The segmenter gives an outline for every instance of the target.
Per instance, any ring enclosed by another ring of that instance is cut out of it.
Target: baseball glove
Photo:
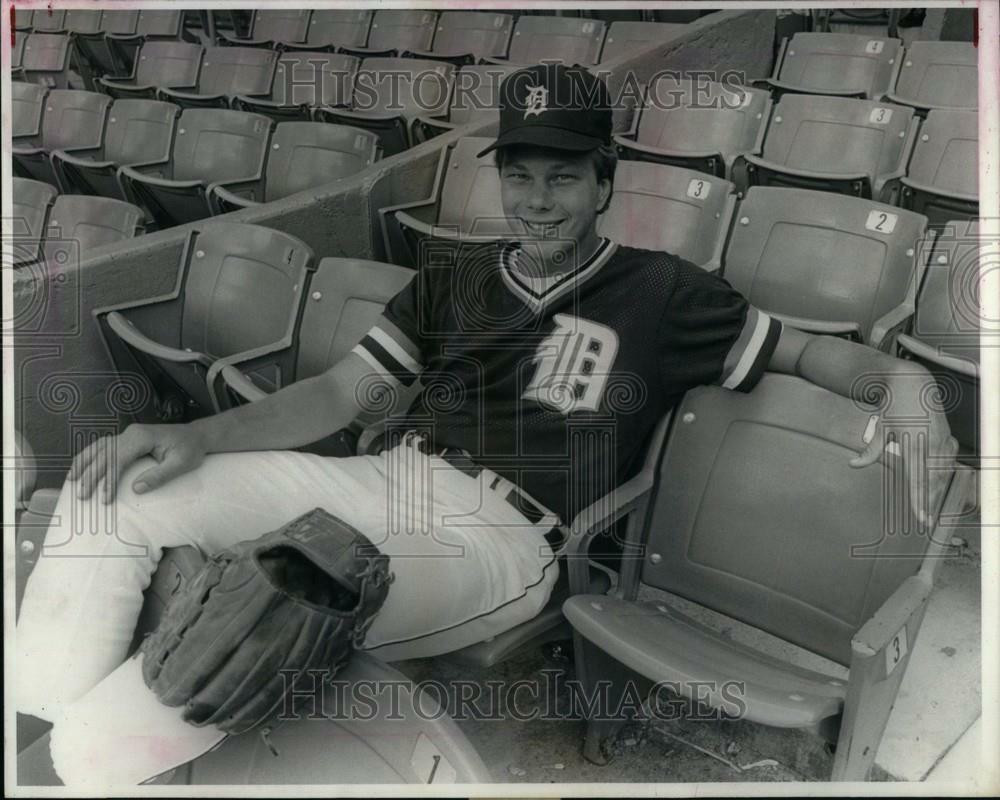
[[[312,670],[322,670],[322,679],[331,680],[347,661],[353,648],[360,646],[394,576],[388,571],[389,560],[361,533],[318,508],[255,540],[243,542],[212,557],[195,577],[173,595],[156,630],[141,643],[143,679],[166,706],[186,706],[182,718],[196,726],[213,725],[228,733],[239,734],[271,719],[293,687],[298,695],[314,688]],[[299,675],[306,675],[305,688],[294,686]]]

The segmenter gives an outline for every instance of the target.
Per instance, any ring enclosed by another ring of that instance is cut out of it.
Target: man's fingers
[[[91,496],[104,473],[109,451],[113,446],[114,437],[103,437],[97,444],[95,454],[80,476],[77,489],[77,498],[85,499]]]
[[[74,458],[67,476],[67,480],[74,481],[80,478],[86,468],[91,462],[100,450],[104,436],[100,439],[96,440],[79,452]]]
[[[872,440],[860,454],[851,459],[849,463],[851,467],[859,468],[868,466],[874,463],[878,460],[882,450],[882,442],[876,438]]]
[[[140,451],[139,446],[126,444],[109,453],[105,466],[104,472],[103,503],[109,503],[114,499],[120,477],[124,470],[140,456],[146,454]]]
[[[168,452],[160,464],[145,471],[136,477],[132,484],[133,491],[139,494],[151,491],[161,486],[180,474],[184,473],[187,469],[184,459],[173,452]]]

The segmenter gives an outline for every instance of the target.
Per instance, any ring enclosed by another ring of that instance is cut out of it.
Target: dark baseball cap
[[[605,82],[582,67],[548,63],[522,69],[508,75],[500,86],[500,117],[499,134],[495,142],[477,155],[482,156],[500,147],[523,144],[582,152],[589,151],[611,143],[612,115],[609,92]]]

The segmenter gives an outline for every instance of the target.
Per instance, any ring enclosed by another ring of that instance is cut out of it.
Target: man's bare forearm
[[[351,393],[345,390],[328,373],[294,383],[262,399],[213,416],[193,421],[190,426],[201,436],[208,453],[281,449],[288,449],[312,443],[350,424],[358,412]]]

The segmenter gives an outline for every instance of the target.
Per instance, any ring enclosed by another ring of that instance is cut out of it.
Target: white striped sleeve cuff
[[[722,374],[717,383],[724,388],[747,392],[751,390],[765,370],[779,338],[781,330],[781,322],[750,306],[745,319],[743,328],[726,357]]]

